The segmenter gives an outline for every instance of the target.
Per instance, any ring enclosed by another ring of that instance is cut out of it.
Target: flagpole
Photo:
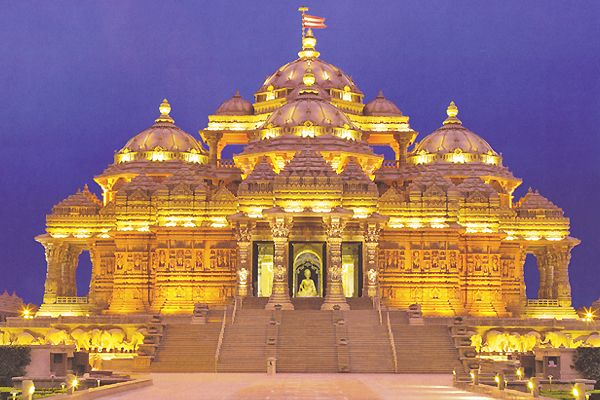
[[[303,18],[306,11],[308,11],[308,7],[306,7],[302,6],[297,10],[302,12],[302,38],[306,37],[305,36],[304,19],[305,18]]]

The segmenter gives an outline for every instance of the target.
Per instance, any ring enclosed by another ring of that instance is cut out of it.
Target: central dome
[[[303,84],[288,95],[289,102],[278,109],[269,116],[262,127],[260,135],[262,139],[266,139],[286,134],[291,134],[306,137],[313,137],[327,134],[353,140],[359,140],[361,136],[359,130],[344,112],[329,103],[330,97],[324,90],[314,83],[315,79],[311,69],[307,69],[303,74]]]
[[[283,66],[267,78],[255,94],[256,103],[261,103],[273,100],[286,98],[295,89],[303,84],[303,77],[307,69],[311,69],[314,75],[315,83],[325,90],[332,98],[362,105],[363,94],[356,86],[351,78],[344,73],[338,68],[318,58],[319,54],[314,48],[316,41],[310,28],[303,39],[303,49],[299,54],[300,58]]]

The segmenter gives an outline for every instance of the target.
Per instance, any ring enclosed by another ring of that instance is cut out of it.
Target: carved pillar
[[[558,299],[561,306],[567,307],[571,307],[571,287],[569,282],[568,269],[571,255],[570,253],[572,248],[571,244],[566,246],[561,246],[556,248],[556,263],[554,284],[553,289],[553,293],[556,293],[555,298]]]
[[[345,218],[338,216],[326,216],[322,218],[327,237],[327,291],[324,302],[321,308],[323,310],[330,310],[337,305],[342,309],[349,309],[343,289],[342,278],[342,259],[341,254],[342,234],[347,222]]]
[[[289,245],[289,235],[292,224],[292,218],[284,215],[279,215],[269,218],[274,244],[274,248],[273,283],[271,296],[265,308],[272,309],[281,306],[281,309],[288,310],[293,310],[294,308],[289,295],[289,288],[288,283],[289,275],[288,271],[289,265],[288,249]]]
[[[58,241],[45,241],[40,243],[44,244],[47,264],[47,275],[45,285],[45,291],[43,301],[44,304],[52,304],[56,303],[56,299],[60,294],[62,281],[61,280],[61,269],[65,255],[68,246]]]
[[[214,166],[218,166],[218,146],[219,142],[222,137],[222,133],[208,131],[204,131],[205,135],[204,136],[206,140],[209,147],[209,164]]]
[[[384,225],[389,221],[389,217],[384,216],[374,213],[366,219],[363,233],[365,246],[363,268],[363,296],[373,297],[376,296],[380,297],[379,278],[378,253],[379,234]]]
[[[379,279],[378,256],[378,245],[379,233],[381,229],[377,224],[371,224],[367,223],[365,227],[364,240],[366,251],[365,264],[363,276],[364,277],[363,296],[365,292],[368,297],[379,297]]]
[[[238,258],[236,274],[236,296],[252,296],[252,279],[250,254],[251,244],[251,232],[254,224],[251,223],[249,218],[238,214],[229,219],[235,220],[234,230],[236,235],[238,250]]]
[[[69,246],[64,255],[61,265],[61,284],[59,290],[59,296],[73,297],[77,296],[76,274],[76,268],[78,264],[78,258],[82,251],[82,249],[77,247]]]
[[[546,261],[546,254],[543,250],[538,252],[534,253],[536,257],[540,278],[538,294],[538,299],[547,299],[551,297],[548,294],[547,281],[546,272],[547,274]]]

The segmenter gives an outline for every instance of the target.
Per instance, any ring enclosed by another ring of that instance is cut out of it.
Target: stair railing
[[[241,303],[241,298],[237,296],[235,296],[234,301],[234,306],[231,319],[231,324],[233,325],[234,323],[238,307],[238,301],[239,299]]]
[[[390,341],[391,346],[392,348],[394,363],[394,369],[395,373],[398,373],[398,364],[397,355],[394,337],[393,332],[391,328],[390,318],[389,311],[387,311],[387,320],[388,334]]]
[[[380,298],[376,296],[375,295],[372,299],[373,301],[373,308],[378,311],[378,313],[380,325],[382,325],[382,321],[381,304]]]
[[[224,312],[221,329],[219,336],[216,350],[215,355],[215,373],[217,373],[217,369],[218,361],[220,354],[220,350],[222,343],[224,332],[226,322],[226,318],[227,310],[224,311]]]

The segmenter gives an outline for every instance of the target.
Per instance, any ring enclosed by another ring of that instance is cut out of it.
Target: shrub
[[[587,379],[596,380],[596,389],[600,383],[600,348],[588,347],[578,347],[575,351],[573,358],[574,365],[572,367],[581,374],[583,378]]]
[[[26,372],[26,367],[31,363],[30,348],[26,346],[0,346],[0,385],[5,386],[13,386],[12,381],[12,377],[25,376]]]

